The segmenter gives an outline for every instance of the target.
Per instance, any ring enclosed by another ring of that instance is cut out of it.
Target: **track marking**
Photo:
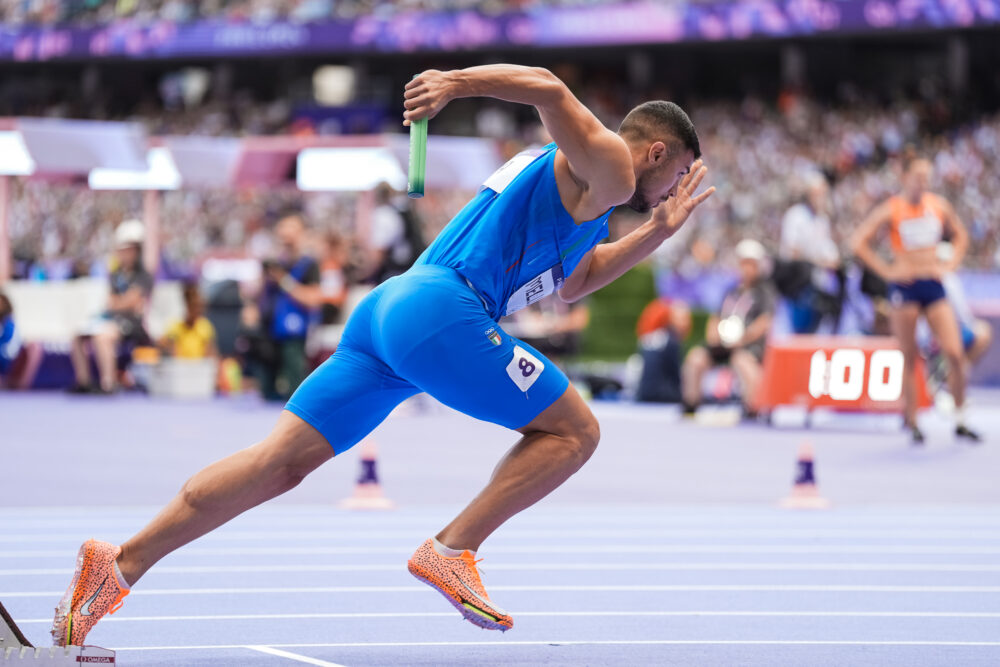
[[[541,562],[537,563],[494,563],[488,566],[489,571],[664,571],[782,571],[885,572],[944,572],[977,573],[1000,572],[999,564],[906,563],[798,563],[794,562],[746,563],[678,562],[622,563],[618,562],[566,563]],[[272,573],[359,572],[399,572],[403,567],[401,563],[374,564],[357,563],[351,564],[239,565],[156,566],[154,575],[181,574]],[[0,569],[0,576],[25,576],[70,575],[75,571],[71,568]]]
[[[809,645],[832,646],[939,646],[994,647],[1000,646],[1000,641],[940,641],[918,640],[911,641],[851,640],[567,640],[499,640],[501,641],[457,642],[374,642],[312,643],[302,644],[273,644],[268,647],[297,648],[360,648],[383,647],[458,647],[481,646],[577,646],[600,645]],[[228,645],[157,646],[137,647],[116,647],[110,650],[123,651],[210,650],[252,648],[247,645],[232,644]]]
[[[848,527],[885,523],[890,530],[906,524],[926,528],[929,521],[942,521],[941,528],[1000,526],[996,509],[1000,504],[984,505],[914,506],[894,510],[891,506],[869,510],[842,508],[835,513],[805,520],[777,508],[751,509],[725,504],[716,509],[695,506],[683,508],[673,504],[657,506],[625,504],[587,506],[588,512],[541,510],[519,517],[510,529],[549,523],[594,525],[605,522],[617,527],[625,523],[660,526],[676,523],[702,525],[709,521],[720,527],[745,528],[748,521],[761,521],[771,525],[777,517],[786,522],[809,526],[818,520],[825,524],[842,523]],[[8,521],[24,520],[28,528],[52,529],[52,524],[64,524],[69,528],[76,526],[81,516],[92,522],[146,521],[160,510],[160,505],[143,506],[59,506],[0,508],[0,517]],[[365,526],[371,524],[366,517],[320,505],[281,505],[277,507],[257,509],[250,515],[239,519],[237,525],[259,525],[263,531],[268,527],[285,528],[290,524],[304,524],[318,528],[344,526],[350,524]],[[419,510],[398,510],[385,518],[385,522],[397,522],[402,526],[412,525],[415,520],[440,521],[443,515],[450,515],[461,506],[439,505]]]
[[[945,612],[795,611],[583,611],[514,611],[510,613],[519,617],[827,617],[918,618],[946,618],[985,619],[1000,618],[1000,612]],[[187,615],[126,617],[110,616],[102,619],[102,624],[113,622],[146,622],[256,620],[386,619],[395,618],[422,618],[455,617],[455,612],[341,612],[319,613]],[[52,624],[52,618],[15,619],[18,624]]]
[[[496,545],[489,548],[491,554],[650,554],[677,553],[766,554],[915,554],[956,555],[1000,555],[1000,546],[967,546],[896,544],[877,545],[863,544],[807,545],[688,544],[668,545],[544,545],[532,544],[528,545]],[[177,555],[227,556],[276,555],[331,555],[346,554],[357,555],[390,554],[406,558],[413,552],[414,544],[384,547],[339,546],[323,547],[185,547],[178,551]],[[68,550],[0,551],[0,558],[67,558]]]
[[[985,534],[982,528],[966,530],[922,530],[915,527],[910,530],[873,528],[867,529],[839,528],[762,529],[745,528],[713,528],[693,529],[662,526],[657,527],[626,529],[617,528],[576,530],[563,528],[555,538],[552,531],[543,528],[505,530],[498,540],[559,538],[598,539],[659,538],[682,539],[718,537],[722,532],[728,538],[795,539],[808,540],[820,538],[950,540],[1000,541],[1000,525],[990,534]],[[291,531],[243,530],[220,531],[204,537],[204,542],[221,542],[247,540],[363,541],[385,539],[411,539],[418,540],[424,536],[421,530],[351,530],[347,532],[331,532],[315,529]],[[80,532],[60,534],[44,534],[16,533],[0,534],[0,542],[16,543],[79,542]]]
[[[245,648],[264,653],[322,667],[346,667],[340,664],[322,660],[270,647],[271,646],[252,645]]]
[[[844,585],[752,584],[748,585],[497,585],[489,587],[491,591],[524,592],[778,592],[843,592],[902,593],[1000,593],[1000,586],[930,586],[908,585]],[[413,585],[395,586],[352,586],[296,587],[214,588],[162,589],[143,589],[133,592],[132,596],[179,595],[297,594],[358,593],[410,593],[427,591],[426,587]],[[0,592],[0,599],[11,598],[58,597],[63,591]]]
[[[540,530],[551,524],[589,529],[602,525],[610,530],[649,528],[661,530],[719,528],[746,529],[760,523],[763,527],[773,529],[776,521],[805,530],[813,529],[818,524],[824,528],[845,530],[858,529],[917,530],[922,527],[944,531],[1000,528],[1000,519],[992,514],[966,516],[959,511],[951,514],[919,514],[912,516],[878,513],[866,515],[843,512],[806,521],[784,510],[755,514],[705,514],[694,508],[686,515],[670,515],[670,506],[662,506],[662,511],[650,511],[649,506],[623,508],[618,512],[587,512],[582,515],[566,514],[533,514],[518,518],[517,523],[504,530]],[[86,518],[89,525],[100,525],[106,528],[132,531],[135,522],[145,522],[155,514],[155,508],[146,513],[114,516],[70,513],[49,517],[39,517],[26,513],[0,511],[0,517],[10,529],[16,522],[22,532],[32,535],[48,534],[55,530],[72,534],[81,519]],[[302,529],[328,530],[340,528],[351,528],[361,531],[370,530],[371,522],[329,509],[321,515],[308,512],[242,519],[220,531],[254,531]],[[447,515],[460,508],[445,508],[424,514],[398,513],[379,522],[387,530],[412,531],[424,522],[437,524]]]

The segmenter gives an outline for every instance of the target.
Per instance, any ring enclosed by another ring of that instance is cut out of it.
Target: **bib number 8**
[[[513,357],[506,367],[507,375],[522,392],[526,392],[538,380],[545,368],[544,362],[519,345],[515,345],[513,351]]]

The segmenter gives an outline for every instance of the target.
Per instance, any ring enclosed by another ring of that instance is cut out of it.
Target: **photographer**
[[[264,333],[274,352],[271,362],[261,368],[261,393],[266,400],[283,400],[288,398],[306,376],[305,342],[312,314],[323,302],[318,265],[314,259],[304,254],[306,239],[306,224],[298,213],[290,213],[282,216],[275,229],[280,256],[263,262],[264,285],[262,290],[260,308]]]
[[[682,390],[685,412],[691,414],[702,401],[702,379],[709,368],[730,365],[740,381],[745,414],[755,416],[754,396],[760,378],[766,338],[770,329],[775,309],[775,298],[765,278],[764,265],[767,259],[766,250],[758,241],[746,239],[736,245],[735,253],[739,261],[740,282],[728,291],[718,313],[709,318],[706,328],[706,346],[695,347],[689,351],[682,368]]]

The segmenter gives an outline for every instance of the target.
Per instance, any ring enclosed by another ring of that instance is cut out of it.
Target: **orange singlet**
[[[924,193],[916,206],[903,197],[897,195],[890,198],[890,241],[894,251],[910,251],[935,247],[942,239],[944,214],[935,196],[930,193]]]

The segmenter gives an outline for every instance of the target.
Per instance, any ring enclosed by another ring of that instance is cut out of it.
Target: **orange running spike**
[[[119,587],[113,564],[120,552],[120,547],[92,539],[85,542],[78,552],[76,568],[69,587],[56,608],[52,629],[52,637],[57,646],[82,645],[87,635],[100,618],[109,613],[114,614],[121,606],[124,598],[131,590]]]
[[[427,539],[417,550],[408,562],[408,569],[414,576],[437,590],[470,622],[482,628],[504,631],[513,628],[513,619],[508,613],[491,601],[481,581],[473,554],[467,550],[457,557],[447,557],[439,554],[434,548],[432,539]]]

